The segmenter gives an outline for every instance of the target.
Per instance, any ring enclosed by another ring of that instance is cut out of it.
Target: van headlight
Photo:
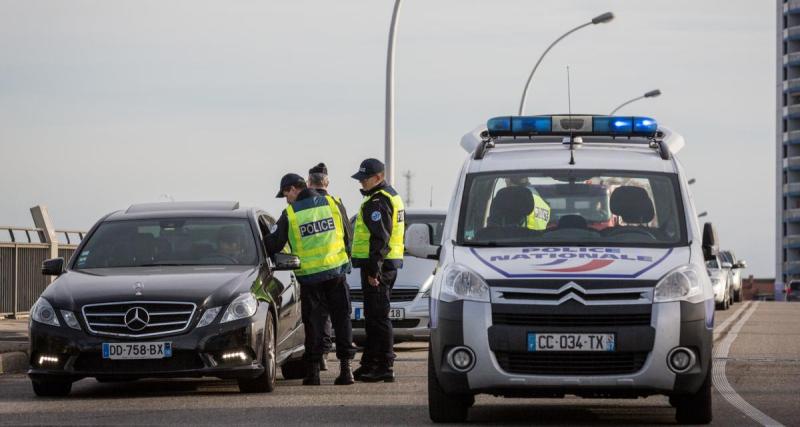
[[[443,272],[443,277],[440,294],[439,298],[443,301],[448,302],[459,300],[467,300],[483,302],[490,302],[490,291],[489,287],[483,279],[475,272],[462,265],[455,264],[446,268]]]
[[[699,269],[693,265],[689,264],[678,268],[665,275],[658,283],[655,288],[654,295],[654,302],[667,302],[672,301],[687,300],[702,293],[700,278],[705,272]]]
[[[240,295],[229,304],[227,309],[220,322],[223,323],[249,317],[255,314],[258,304],[254,296],[248,292]]]
[[[56,313],[51,304],[45,299],[40,297],[31,309],[31,319],[37,322],[54,326],[61,326],[56,316]]]

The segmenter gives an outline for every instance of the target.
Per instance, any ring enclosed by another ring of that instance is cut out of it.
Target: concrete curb
[[[28,367],[28,357],[27,353],[15,351],[13,352],[4,353],[0,354],[0,375],[15,373],[21,373],[26,371]]]

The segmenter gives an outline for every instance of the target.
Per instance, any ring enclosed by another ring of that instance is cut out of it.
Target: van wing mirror
[[[48,259],[43,261],[41,267],[41,273],[46,276],[58,276],[62,274],[64,270],[64,258],[58,258]]]
[[[300,260],[298,256],[292,254],[280,253],[275,253],[273,259],[274,257],[274,270],[281,271],[290,270],[294,270],[299,269],[301,265]]]
[[[712,223],[708,222],[704,224],[702,240],[702,248],[705,261],[706,260],[713,260],[718,255],[719,251],[719,244],[715,228],[713,227]]]
[[[735,265],[734,263],[734,268],[737,268],[742,269],[747,268],[747,264],[745,260],[739,260]]]
[[[405,247],[408,253],[415,257],[426,259],[438,259],[440,249],[440,245],[434,245],[431,243],[432,237],[431,226],[427,224],[417,223],[410,226],[405,232]]]

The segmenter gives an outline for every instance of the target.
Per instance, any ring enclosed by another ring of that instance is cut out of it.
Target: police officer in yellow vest
[[[297,174],[288,174],[283,177],[277,197],[286,197],[289,206],[282,212],[274,232],[264,239],[269,254],[281,252],[288,242],[293,253],[300,258],[300,268],[294,272],[300,285],[301,309],[306,310],[310,319],[303,324],[307,338],[305,345],[306,375],[303,385],[320,385],[320,363],[324,350],[324,333],[325,325],[329,314],[335,331],[337,357],[340,361],[340,373],[335,381],[336,385],[354,384],[350,364],[355,352],[352,346],[352,332],[350,318],[351,309],[346,274],[351,269],[347,250],[351,240],[344,223],[348,220],[345,213],[332,197],[322,195],[307,187],[305,180]]]
[[[309,188],[314,190],[322,196],[329,196],[327,189],[329,184],[328,171],[326,165],[321,162],[309,169],[307,183]],[[331,351],[332,345],[332,325],[329,316],[325,323],[323,338],[324,346],[324,353],[320,365],[320,370],[327,371],[327,354]],[[336,202],[342,214],[343,223],[347,236],[352,236],[352,226],[349,220],[344,206],[340,198],[335,196],[331,195]],[[310,315],[304,305],[303,308],[303,321],[306,322]],[[351,248],[348,244],[348,256]],[[306,340],[311,339],[307,335]]]
[[[546,230],[550,217],[551,209],[549,205],[536,191],[532,191],[533,195],[534,205],[533,209],[526,219],[526,228],[533,230]],[[506,186],[523,186],[527,188],[529,183],[528,178],[523,176],[524,177],[512,177],[506,178]]]
[[[360,367],[354,372],[354,379],[367,382],[394,381],[393,364],[395,357],[392,324],[389,318],[391,292],[397,276],[397,270],[402,267],[404,248],[404,206],[401,198],[395,190],[384,181],[384,164],[376,159],[366,159],[361,164],[358,172],[351,177],[360,182],[364,198],[356,218],[352,252],[353,266],[360,267],[361,283],[364,299],[366,341]]]

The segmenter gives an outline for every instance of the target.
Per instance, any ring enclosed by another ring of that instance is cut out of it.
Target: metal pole
[[[402,0],[395,0],[389,35],[387,54],[386,81],[386,97],[385,120],[385,179],[390,185],[394,186],[394,70],[396,29]]]
[[[14,243],[13,259],[12,282],[12,313],[11,318],[16,319],[18,316],[18,296],[19,292],[18,288],[19,282],[19,249],[18,244]]]
[[[521,99],[519,108],[518,115],[523,115],[524,110],[526,105],[526,100],[528,91],[534,75],[536,71],[543,59],[546,55],[556,44],[567,36],[580,29],[593,24],[591,21],[573,28],[558,38],[550,44],[547,48],[541,55],[537,61],[529,76],[524,89]]]

